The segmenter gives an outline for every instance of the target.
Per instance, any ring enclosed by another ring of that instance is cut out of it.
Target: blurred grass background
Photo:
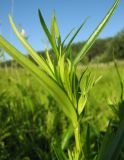
[[[0,70],[0,160],[39,160],[43,159],[46,160],[50,157],[54,160],[55,158],[51,145],[57,141],[60,142],[66,131],[68,127],[68,123],[66,118],[60,110],[59,111],[57,105],[53,98],[45,91],[42,88],[38,82],[31,76],[29,72],[21,68],[13,67],[2,68]],[[120,94],[120,85],[119,81],[113,62],[103,64],[92,64],[88,66],[89,70],[97,77],[102,76],[100,80],[94,87],[90,93],[86,109],[87,116],[86,117],[89,124],[90,122],[91,130],[93,135],[98,135],[99,132],[104,132],[107,126],[109,121],[114,115],[108,104],[108,98],[114,101],[118,101]],[[123,69],[124,65],[124,61],[117,61],[118,65],[121,76],[124,81],[124,71]],[[79,75],[83,71],[86,66],[79,65],[78,70]],[[73,142],[73,136],[72,138],[72,144]]]

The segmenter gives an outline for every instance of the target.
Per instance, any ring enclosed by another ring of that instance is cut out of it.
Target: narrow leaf
[[[52,75],[50,76],[54,79],[55,79],[54,74],[54,66],[49,54],[48,50],[46,50],[46,52],[47,62],[51,70]]]
[[[38,55],[35,51],[28,43],[25,39],[20,33],[16,27],[13,20],[11,16],[9,16],[10,23],[12,27],[14,32],[18,38],[21,42],[28,52],[40,67],[48,73],[52,74],[50,72],[50,70],[43,58]]]
[[[98,158],[98,160],[107,160],[105,159],[110,160],[117,160],[121,151],[121,150],[124,145],[124,122],[123,120],[120,124],[120,125],[117,131],[115,136],[113,136],[113,140],[111,137],[111,140],[108,136],[109,140],[108,138],[109,143],[108,144],[106,140],[106,142],[107,148],[104,144],[105,149],[104,147],[104,150],[101,150],[103,151],[99,153],[101,153]]]
[[[59,146],[53,144],[52,146],[54,151],[57,158],[57,160],[68,160],[68,159],[65,154]]]
[[[62,139],[61,147],[63,151],[65,149],[69,141],[73,134],[73,128],[71,124],[70,126],[65,133]]]
[[[63,47],[65,43],[65,42],[74,30],[74,27],[66,36],[63,41],[62,44]]]
[[[87,99],[87,95],[81,95],[78,101],[78,114],[80,115],[82,112],[85,106]]]
[[[90,127],[88,123],[87,128],[87,130],[85,143],[84,150],[85,158],[86,160],[90,160],[90,156],[92,152],[91,153],[90,140]]]
[[[66,48],[66,50],[68,50],[74,39],[77,35],[81,29],[86,23],[89,17],[87,18],[86,18],[79,28],[77,30],[69,42]]]
[[[122,102],[124,95],[123,97],[124,91],[124,85],[119,71],[118,66],[116,61],[114,59],[114,63],[116,70],[119,80],[121,89],[121,94],[120,99]]]
[[[38,13],[41,25],[43,29],[46,34],[49,41],[51,45],[53,50],[55,53],[58,59],[59,54],[58,51],[56,44],[51,35],[46,25],[42,15],[40,9],[38,9]]]

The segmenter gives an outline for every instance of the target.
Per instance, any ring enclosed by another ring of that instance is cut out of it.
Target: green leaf
[[[110,18],[113,14],[120,1],[121,0],[116,0],[116,1],[111,8],[107,14],[103,19],[101,22],[90,37],[89,38],[85,44],[82,48],[80,52],[79,52],[74,60],[74,65],[78,65],[77,64],[85,55],[91,47],[102,30],[105,26],[109,20]]]
[[[65,54],[61,55],[63,56],[60,56],[58,63],[59,77],[60,77],[62,86],[67,93],[69,98],[72,100],[72,95],[70,82],[70,78],[69,75],[70,77],[69,70],[70,68],[69,67],[72,67],[70,66],[68,67],[68,62],[67,64],[65,61]]]
[[[74,30],[74,27],[66,36],[63,41],[62,44],[63,48],[65,43],[65,42]]]
[[[58,42],[58,46],[60,47],[61,41],[60,35],[58,27],[55,16],[53,13],[51,24],[51,28],[50,29],[52,38],[56,45],[56,42]]]
[[[85,158],[86,160],[90,160],[90,156],[92,152],[91,153],[90,140],[90,127],[88,123],[87,128],[87,130],[85,143],[84,150]]]
[[[73,127],[74,126],[70,125],[64,135],[62,139],[61,147],[63,151],[65,149],[69,141],[73,134]]]
[[[46,60],[49,67],[50,67],[51,71],[52,74],[50,74],[53,79],[55,79],[54,73],[55,75],[54,67],[53,63],[50,57],[48,50],[47,49],[45,53],[46,53],[47,60]]]
[[[52,146],[56,156],[57,160],[68,160],[68,159],[65,154],[60,147],[54,144]]]
[[[56,36],[57,40],[58,39],[60,38],[60,34],[56,20],[56,19],[55,15],[52,16],[51,29],[51,34],[55,36]]]
[[[56,38],[53,36],[55,36],[54,23],[54,15],[52,15],[51,23],[50,30],[51,36],[54,38],[52,39]]]
[[[94,81],[93,85],[97,84],[101,79],[103,76],[102,75],[100,76],[94,80]]]
[[[78,114],[80,115],[82,112],[84,108],[87,101],[87,95],[81,95],[78,101]]]
[[[69,42],[66,48],[66,50],[68,50],[74,39],[77,35],[81,29],[86,23],[89,18],[90,17],[86,18],[79,28],[77,30]]]
[[[81,83],[83,76],[87,73],[88,69],[87,65],[86,67],[81,74],[80,78],[79,79],[79,85]]]
[[[124,97],[123,93],[124,95],[124,86],[123,81],[120,74],[116,60],[114,58],[114,63],[116,71],[118,76],[121,89],[121,93],[120,100],[122,101]]]
[[[65,55],[63,54],[64,55],[60,56],[58,64],[60,76],[63,84],[65,80]]]
[[[48,73],[51,74],[51,72],[49,68],[43,58],[38,55],[35,51],[28,43],[25,39],[20,33],[16,27],[13,20],[11,16],[9,16],[10,23],[12,27],[14,32],[18,38],[21,42],[28,52],[39,66]]]
[[[108,126],[108,127],[102,142],[100,149],[98,153],[97,160],[104,160],[104,158],[103,158],[105,153],[108,148],[108,147],[114,138],[114,134],[113,136],[110,126],[110,122]]]
[[[46,25],[42,15],[40,9],[38,9],[38,13],[41,25],[45,33],[46,34],[49,41],[51,45],[53,50],[55,53],[58,59],[59,56],[59,53],[54,39],[52,37]]]
[[[98,157],[98,160],[117,160],[121,151],[122,147],[124,147],[124,121],[121,121],[120,125],[117,131],[115,136],[108,131],[107,132],[105,139],[104,138],[103,144],[99,153],[100,153]]]

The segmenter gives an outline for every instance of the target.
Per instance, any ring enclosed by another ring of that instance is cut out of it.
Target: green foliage
[[[123,153],[122,153],[124,145],[124,121],[123,114],[124,116],[124,111],[123,107],[124,107],[123,93],[123,89],[124,85],[122,79],[120,75],[116,61],[115,62],[115,66],[119,80],[121,88],[121,95],[118,103],[115,104],[114,102],[113,104],[111,103],[110,105],[116,114],[118,120],[114,121],[115,122],[110,122],[110,126],[109,124],[108,129],[106,132],[106,134],[103,140],[100,151],[98,155],[98,160],[105,159],[109,159],[107,160],[115,159],[113,160],[119,159],[117,158],[123,159]]]
[[[113,39],[111,42],[110,48],[109,46],[107,51],[109,55],[111,53],[112,53],[114,49],[115,57],[117,59],[123,59],[124,57],[124,37],[123,30],[117,34]]]
[[[46,51],[46,58],[39,56],[17,29],[11,16],[9,18],[11,25],[16,35],[22,44],[31,56],[35,62],[33,62],[26,57],[12,45],[2,36],[0,36],[0,47],[4,49],[7,52],[18,62],[33,75],[36,80],[41,84],[45,91],[49,92],[56,101],[57,102],[57,106],[61,109],[68,119],[70,124],[72,125],[72,129],[74,136],[75,140],[75,144],[67,148],[67,156],[62,149],[58,147],[57,142],[53,143],[53,147],[58,158],[58,159],[81,160],[85,159],[84,157],[88,157],[87,154],[84,156],[84,148],[86,148],[86,153],[90,148],[90,143],[88,142],[90,138],[90,130],[88,126],[87,133],[86,137],[87,141],[84,145],[81,139],[80,134],[80,130],[81,120],[85,118],[85,108],[88,97],[90,91],[99,79],[92,75],[93,74],[86,69],[78,78],[77,67],[79,63],[83,58],[91,47],[102,30],[110,18],[113,14],[120,0],[116,0],[112,7],[92,34],[88,39],[77,55],[73,59],[71,55],[70,47],[75,37],[83,26],[87,20],[85,20],[79,28],[66,46],[64,46],[65,40],[62,42],[55,16],[52,16],[51,26],[49,31],[44,20],[40,10],[38,10],[39,20],[40,18],[41,25],[52,47],[53,52],[56,58],[52,59],[51,58],[47,49]],[[29,111],[30,109],[31,114],[34,110],[32,101],[30,97],[26,96],[26,91],[24,87],[19,84],[16,84],[19,89],[22,93],[24,106],[30,106]],[[48,127],[47,129],[48,133],[51,130],[49,116],[52,124],[54,121],[54,116],[52,116],[52,111],[51,113],[50,109],[46,117],[46,123]],[[37,155],[41,158],[42,156],[42,152],[38,147],[37,151]],[[32,143],[33,140],[33,136],[31,133],[29,138]],[[22,137],[19,133],[20,142]],[[14,102],[10,104],[15,107]],[[68,139],[69,140],[73,135],[70,135]],[[14,132],[22,133],[18,130]],[[112,151],[111,154],[113,156],[114,151]],[[14,120],[18,119],[16,116]],[[23,112],[24,116],[26,114]],[[18,117],[19,116],[17,112]]]
[[[0,129],[0,139],[2,139],[1,144],[0,160],[4,156],[3,160],[8,159],[22,159],[27,158],[31,160],[38,160],[45,159],[43,160],[55,159],[55,153],[53,153],[53,144],[56,144],[57,148],[62,148],[65,154],[68,147],[69,148],[74,147],[73,127],[69,125],[67,118],[57,109],[57,105],[53,98],[47,93],[43,90],[41,85],[35,81],[33,77],[27,72],[22,69],[16,68],[12,70],[8,67],[8,72],[6,72],[2,69],[0,72],[0,89],[1,87],[0,96]],[[107,96],[113,100],[120,99],[120,87],[118,77],[115,71],[114,65],[110,64],[105,65],[96,66],[89,66],[89,68],[96,76],[103,75],[103,77],[90,92],[89,99],[86,109],[85,117],[80,121],[81,125],[81,136],[82,142],[86,143],[86,146],[84,146],[85,156],[86,158],[89,148],[89,142],[90,146],[91,155],[88,154],[88,157],[92,160],[97,155],[105,133],[108,122],[111,118],[116,120],[108,106],[107,101]],[[124,64],[118,62],[118,68],[121,75],[122,80],[124,80],[123,68]],[[112,121],[112,130],[118,126],[118,123]],[[87,122],[90,127],[90,134],[83,133],[87,130]],[[78,74],[81,74],[82,69],[78,67]],[[17,148],[16,152],[12,152],[11,148]],[[122,150],[119,156],[123,157],[123,152]],[[20,156],[20,149],[23,152]],[[115,103],[116,111],[118,107]],[[91,139],[87,142],[88,137]],[[9,123],[7,119],[11,119]],[[121,112],[123,117],[122,110]],[[117,114],[114,115],[117,117]],[[21,135],[21,139],[19,138]]]
[[[9,160],[17,159],[19,160],[27,158],[33,160],[39,160],[44,158],[46,160],[54,156],[51,145],[51,141],[56,141],[53,139],[58,137],[60,130],[65,130],[66,128],[61,120],[62,113],[56,109],[56,104],[53,98],[43,91],[42,88],[37,86],[35,80],[28,74],[27,76],[24,71],[20,70],[18,74],[17,74],[15,69],[12,73],[9,69],[9,72],[5,74],[6,77],[6,81],[3,79],[1,83],[4,84],[1,86],[0,99],[0,160],[11,159]],[[3,85],[6,85],[6,90],[2,88]],[[49,118],[54,120],[49,122]],[[7,81],[7,78],[12,78],[11,79]],[[57,118],[59,113],[59,119]],[[57,125],[55,122],[57,119]],[[11,77],[10,77],[10,73],[11,73]],[[58,130],[58,126],[60,126],[59,128]],[[54,133],[54,137],[53,136]]]

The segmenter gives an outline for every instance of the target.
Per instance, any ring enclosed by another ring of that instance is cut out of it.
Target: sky
[[[59,28],[62,38],[63,39],[69,31],[73,28],[78,28],[81,24],[88,16],[90,17],[88,21],[84,27],[80,32],[76,38],[74,42],[77,42],[86,40],[96,27],[105,15],[110,8],[114,2],[116,0],[0,0],[0,31],[5,38],[14,45],[18,49],[24,53],[26,53],[26,52],[19,41],[18,41],[11,28],[11,26],[8,19],[8,14],[11,14],[17,26],[21,26],[21,28],[25,29],[26,33],[29,36],[28,41],[32,46],[34,49],[38,51],[43,50],[47,47],[49,47],[49,45],[48,41],[43,32],[42,28],[41,28],[38,16],[38,8],[40,8],[47,25],[50,27],[52,13],[55,12]],[[100,35],[99,38],[104,38],[113,36],[123,29],[124,25],[124,0],[121,0],[121,1],[113,16],[112,17],[109,22]]]

